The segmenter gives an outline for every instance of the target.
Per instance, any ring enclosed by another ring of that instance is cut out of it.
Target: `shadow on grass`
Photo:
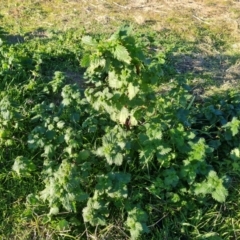
[[[7,33],[9,32],[4,31],[4,29],[0,27],[0,38],[1,38],[9,44],[12,44],[23,43],[27,40],[30,40],[40,38],[48,38],[51,33],[48,33],[45,28],[38,28],[33,31],[34,32],[29,32],[23,35],[17,34],[15,35]],[[57,32],[54,32],[54,34],[57,34]],[[61,32],[58,33],[61,34]]]
[[[194,78],[202,78],[206,80],[213,80],[209,83],[214,85],[219,86],[226,83],[226,82],[234,84],[239,80],[240,76],[240,65],[238,61],[240,54],[232,56],[223,54],[209,55],[199,52],[201,53],[183,54],[179,54],[174,57],[174,66],[177,72],[184,75],[190,75]]]
[[[205,46],[209,49],[203,49],[204,44],[200,43],[190,42],[185,41],[180,38],[175,37],[169,32],[164,30],[160,33],[158,33],[159,39],[157,43],[158,47],[157,48],[164,52],[167,48],[166,55],[166,62],[163,67],[165,73],[166,79],[170,80],[172,78],[177,80],[182,79],[188,80],[193,83],[200,84],[204,87],[208,87],[213,86],[220,87],[226,84],[237,86],[240,78],[240,53],[231,54],[227,54],[223,51],[217,50],[218,46],[214,46],[214,44]],[[207,50],[210,49],[211,51]]]
[[[20,35],[12,35],[5,31],[4,30],[4,29],[0,27],[0,38],[4,40],[5,41],[10,44],[23,43],[24,41],[24,37]]]
[[[187,80],[191,84],[200,85],[204,88],[212,86],[220,87],[226,83],[233,85],[237,85],[240,74],[240,54],[232,55],[223,54],[216,50],[214,46],[209,45],[206,47],[212,51],[208,52],[199,48],[198,43],[190,42],[184,40],[165,29],[159,32],[150,31],[146,33],[146,29],[144,28],[139,31],[139,35],[151,43],[156,53],[162,51],[166,56],[166,61],[162,66],[164,74],[163,78],[165,82],[167,82],[174,79],[181,82]],[[42,63],[41,64],[42,72],[46,75],[53,76],[54,71],[60,71],[64,72],[71,83],[75,82],[82,88],[86,87],[84,84],[83,75],[84,69],[80,69],[79,61],[80,55],[76,56],[76,51],[72,49],[68,49],[63,45],[68,41],[71,45],[78,44],[79,47],[81,35],[76,41],[71,39],[71,35],[67,36],[69,33],[57,32],[49,32],[43,28],[39,28],[32,32],[27,32],[24,36],[16,35],[12,35],[8,33],[0,26],[0,37],[9,44],[23,43],[29,41],[39,41],[39,44],[43,46],[49,46],[47,55],[46,52],[46,48],[38,49],[38,54],[40,54]]]

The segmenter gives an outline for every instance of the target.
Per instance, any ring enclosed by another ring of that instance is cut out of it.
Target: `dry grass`
[[[74,27],[79,27],[83,26],[92,30],[100,26],[105,30],[120,24],[125,20],[129,20],[134,21],[138,24],[150,24],[154,30],[169,29],[177,32],[184,36],[196,38],[195,29],[201,26],[211,29],[210,31],[221,33],[227,33],[232,40],[240,40],[240,34],[239,28],[240,20],[240,4],[238,1],[222,0],[163,0],[64,0],[2,0],[0,14],[3,25],[8,25],[8,30],[12,33],[16,33],[29,31],[40,28],[57,28],[63,30]]]
[[[175,34],[180,38],[187,42],[194,42],[198,48],[198,53],[193,53],[182,56],[179,54],[180,63],[175,66],[180,72],[185,73],[190,71],[194,74],[205,73],[209,73],[211,78],[217,83],[223,84],[227,81],[231,84],[238,85],[238,81],[240,74],[239,62],[235,58],[240,55],[240,2],[231,0],[23,0],[1,0],[0,19],[6,31],[11,34],[20,42],[21,36],[27,33],[33,33],[38,36],[47,36],[47,30],[51,29],[59,31],[64,31],[71,28],[85,28],[87,32],[111,32],[125,21],[130,21],[142,28],[149,27],[157,32],[168,31]]]

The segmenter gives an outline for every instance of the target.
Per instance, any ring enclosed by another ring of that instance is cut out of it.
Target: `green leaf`
[[[214,199],[219,202],[221,203],[225,202],[227,195],[228,197],[228,192],[226,188],[221,184],[222,185],[218,185],[216,189],[214,189],[216,190],[212,192],[212,195],[213,199]]]
[[[134,227],[130,228],[131,239],[134,240],[138,239],[140,235],[143,231],[143,228],[141,223],[139,222],[135,222],[134,225]]]
[[[79,152],[78,155],[78,156],[81,160],[82,161],[83,161],[89,158],[90,154],[91,153],[87,150],[83,150]]]
[[[97,56],[93,56],[91,60],[91,63],[88,69],[88,71],[93,72],[99,67],[100,67],[104,68],[106,64],[106,60],[104,58]]]
[[[132,115],[130,118],[131,127],[132,126],[137,126],[138,124],[138,122],[136,118]]]
[[[59,208],[55,206],[56,207],[51,207],[49,213],[49,215],[57,215],[59,212]]]
[[[96,46],[97,43],[96,42],[91,36],[83,36],[82,39],[82,43],[86,45],[92,46]]]
[[[129,112],[127,108],[125,107],[123,107],[120,112],[119,116],[119,120],[121,124],[125,124],[127,119],[128,119],[129,115]]]
[[[121,80],[119,80],[117,75],[116,75],[114,71],[110,71],[108,74],[108,78],[109,86],[112,88],[118,89],[121,88],[123,84]]]
[[[36,169],[36,167],[34,163],[30,160],[27,158],[22,156],[18,156],[15,160],[12,169],[14,171],[20,176],[22,175],[23,176],[30,176],[30,173]]]
[[[58,221],[57,225],[57,229],[61,231],[66,230],[69,226],[69,222],[64,219],[62,219]]]
[[[83,210],[82,209],[84,222],[88,222],[93,226],[100,225],[105,226],[107,223],[106,218],[108,215],[108,205],[106,202],[99,200],[91,198],[89,198],[87,204],[87,205]]]
[[[202,194],[205,195],[209,193],[211,193],[212,188],[205,182],[201,183],[199,183],[195,184],[195,188],[194,191],[196,195]]]
[[[164,170],[163,175],[164,177],[165,175],[164,182],[167,187],[171,186],[174,187],[178,184],[179,180],[179,178],[176,171],[173,169],[166,169],[168,170]]]
[[[69,98],[64,98],[62,101],[63,106],[67,106],[70,105],[71,101],[71,99]]]
[[[232,121],[227,123],[224,127],[229,128],[230,128],[231,132],[232,132],[232,136],[234,136],[239,132],[240,122],[236,117],[233,117]]]
[[[122,62],[124,62],[128,64],[130,64],[131,60],[131,58],[127,50],[124,46],[120,45],[117,45],[114,51],[114,57],[118,60]]]
[[[64,128],[65,122],[63,121],[59,121],[57,124],[57,128],[62,129]]]
[[[147,218],[147,214],[141,209],[136,207],[129,211],[128,212],[128,216],[126,222],[126,224],[130,231],[131,236],[131,240],[132,238],[134,240],[139,238],[141,234],[150,232],[146,224]]]
[[[238,148],[236,148],[232,150],[230,154],[230,156],[233,160],[238,161],[240,161],[240,149]]]
[[[54,130],[49,130],[45,132],[45,135],[48,140],[51,140],[55,137],[56,133]]]
[[[44,148],[44,153],[41,155],[49,158],[53,157],[53,156],[55,152],[54,146],[51,144],[47,145],[45,145]]]
[[[150,162],[151,162],[154,157],[155,151],[155,149],[149,148],[148,147],[144,148],[144,149],[140,151],[139,158],[140,156],[140,161],[145,164],[146,164]]]
[[[80,65],[83,67],[89,67],[91,63],[91,59],[89,54],[85,54],[82,59],[81,58]]]
[[[228,197],[228,192],[226,188],[225,188],[223,184],[223,180],[218,177],[216,172],[212,170],[210,171],[209,171],[207,179],[203,182],[201,183],[197,183],[194,191],[195,191],[195,194],[201,194],[205,195],[207,194],[211,194],[213,198],[214,199],[219,202],[225,202],[227,195]]]
[[[128,96],[131,101],[135,96],[136,96],[139,91],[140,90],[138,86],[135,86],[131,83],[129,83],[128,88]]]
[[[118,153],[114,156],[113,161],[117,166],[121,166],[123,161],[123,155],[120,153]]]

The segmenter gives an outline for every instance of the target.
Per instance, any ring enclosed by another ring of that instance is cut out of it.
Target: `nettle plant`
[[[13,168],[18,174],[26,177],[33,171],[40,170],[45,188],[37,195],[28,195],[28,204],[34,209],[39,201],[45,202],[50,209],[49,216],[56,215],[64,209],[70,212],[81,212],[85,223],[94,226],[114,224],[117,222],[130,231],[131,239],[137,239],[140,235],[149,231],[161,217],[158,212],[154,212],[155,206],[169,212],[173,206],[179,209],[187,209],[192,207],[186,204],[192,202],[203,203],[210,196],[218,202],[224,202],[228,194],[225,184],[225,176],[218,176],[215,165],[218,149],[213,147],[200,131],[192,128],[196,122],[196,116],[190,111],[194,106],[191,96],[181,83],[173,81],[168,84],[168,91],[162,89],[165,84],[163,68],[164,60],[161,53],[153,58],[149,58],[145,44],[131,34],[131,28],[125,26],[114,34],[108,39],[99,39],[88,36],[82,38],[84,53],[81,64],[86,70],[87,87],[84,99],[76,85],[66,84],[64,77],[61,73],[56,73],[51,82],[40,85],[30,83],[30,91],[27,86],[28,91],[36,92],[41,96],[29,110],[29,123],[30,133],[28,137],[28,152],[35,157],[17,156]],[[221,134],[236,135],[240,126],[238,119],[234,118],[220,128]],[[0,127],[3,128],[7,106],[0,109]],[[236,144],[228,158],[237,159],[238,153]]]
[[[82,41],[86,52],[81,62],[82,66],[87,68],[85,75],[89,85],[85,93],[87,100],[97,112],[108,113],[111,120],[115,122],[115,127],[109,128],[102,138],[102,146],[98,147],[93,153],[106,161],[111,168],[111,173],[104,176],[107,185],[98,183],[93,197],[89,199],[87,208],[84,209],[84,220],[94,225],[99,224],[93,214],[97,212],[108,216],[107,206],[111,201],[116,207],[120,204],[129,214],[126,223],[130,230],[132,237],[136,238],[140,233],[149,231],[146,225],[147,217],[146,210],[153,204],[175,204],[184,207],[190,199],[199,199],[199,203],[209,194],[218,202],[224,202],[228,194],[225,184],[224,176],[219,177],[210,161],[214,158],[214,149],[207,144],[205,138],[199,136],[198,132],[191,128],[191,124],[195,122],[195,117],[190,115],[192,104],[191,97],[181,84],[174,82],[170,83],[168,92],[161,91],[161,87],[165,84],[162,69],[163,59],[159,58],[148,59],[142,43],[132,36],[130,28],[124,27],[114,34],[107,40],[98,40],[88,36],[84,37]],[[121,185],[118,190],[113,185],[114,174],[122,176]],[[95,202],[101,201],[102,206],[99,202],[97,209],[93,207]],[[138,211],[142,213],[143,217],[137,216]],[[129,213],[136,213],[135,218]]]
[[[159,63],[164,60],[159,58],[149,60],[151,59],[146,58],[141,45],[137,42],[135,38],[129,35],[131,28],[122,28],[120,31],[114,34],[107,40],[98,41],[89,36],[83,37],[82,41],[84,46],[86,47],[86,52],[81,61],[81,65],[87,68],[85,75],[88,80],[87,82],[94,87],[88,88],[85,92],[86,98],[96,111],[101,111],[103,110],[108,113],[110,117],[113,121],[131,128],[132,126],[136,126],[143,121],[143,113],[154,114],[154,107],[156,96],[153,90],[162,75],[162,70]]]

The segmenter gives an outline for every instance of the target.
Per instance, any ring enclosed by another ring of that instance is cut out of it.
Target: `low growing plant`
[[[7,97],[2,100],[0,111],[0,143],[2,147],[10,137],[9,129],[17,126],[15,131],[18,136],[23,133],[22,143],[25,148],[16,155],[13,169],[18,175],[28,178],[34,172],[39,172],[44,186],[41,192],[28,195],[27,204],[30,209],[27,214],[34,214],[44,205],[50,209],[46,216],[49,220],[67,211],[68,215],[80,213],[86,226],[100,227],[118,223],[121,228],[129,232],[132,239],[137,239],[154,230],[164,215],[190,211],[213,201],[222,203],[227,199],[229,179],[217,164],[224,158],[228,159],[228,168],[232,158],[235,168],[238,172],[239,141],[237,137],[240,125],[238,115],[229,115],[218,125],[219,112],[210,103],[199,107],[183,82],[173,81],[169,82],[167,92],[161,87],[167,84],[163,73],[164,61],[162,52],[150,58],[140,39],[134,37],[129,26],[125,26],[108,38],[82,37],[83,55],[80,65],[86,69],[85,75],[87,87],[84,97],[77,85],[67,84],[64,75],[57,71],[50,81],[39,81],[30,77],[24,86],[18,90],[20,95],[32,100],[34,104],[29,103],[25,112],[19,110],[20,99],[13,103]],[[230,108],[229,104],[224,106],[225,110]],[[222,151],[223,143],[228,145]],[[236,99],[233,107],[240,102]]]

